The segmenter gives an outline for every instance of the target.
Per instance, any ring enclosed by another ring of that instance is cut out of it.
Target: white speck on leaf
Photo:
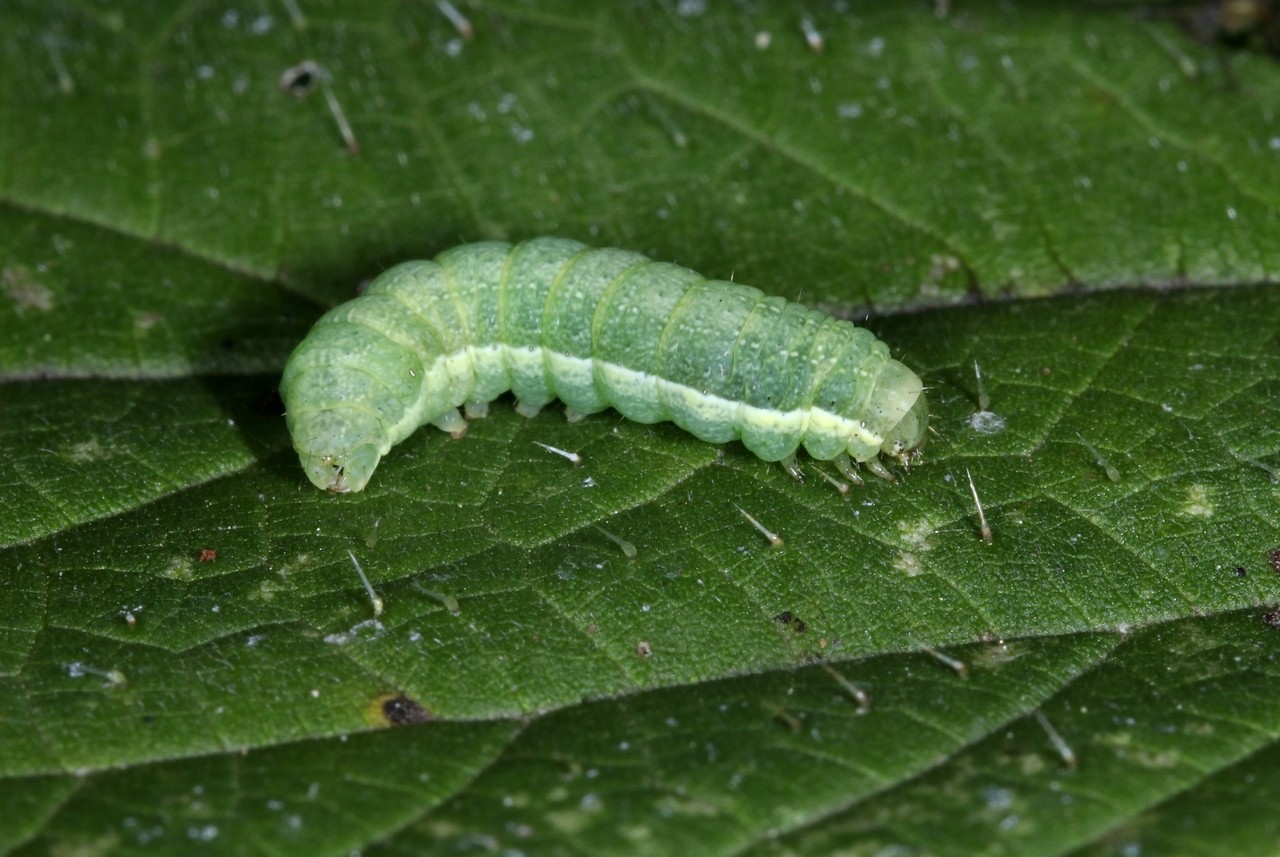
[[[1002,432],[1006,426],[1005,419],[998,414],[990,411],[977,411],[970,417],[970,427],[979,434],[990,435]]]

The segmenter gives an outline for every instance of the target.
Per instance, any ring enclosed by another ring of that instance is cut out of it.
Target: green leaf
[[[0,800],[0,851],[18,854],[897,854],[1269,854],[1276,849],[1280,560],[1280,243],[1280,73],[1272,58],[1204,43],[1206,18],[1157,9],[990,2],[733,7],[704,3],[458,2],[474,33],[466,39],[440,3],[255,2],[245,6],[13,1],[0,14],[0,372]],[[459,441],[426,429],[392,451],[363,494],[331,497],[310,487],[290,447],[275,389],[284,359],[318,316],[388,265],[482,237],[518,240],[542,233],[637,250],[867,322],[928,383],[934,438],[908,475],[838,493],[832,468],[810,461],[802,484],[742,449],[701,444],[670,425],[636,426],[609,411],[570,426],[551,409],[527,421],[502,400]],[[743,513],[783,539],[774,549]]]

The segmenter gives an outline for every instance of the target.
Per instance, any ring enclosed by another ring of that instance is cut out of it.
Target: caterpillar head
[[[390,447],[381,424],[373,414],[351,408],[335,408],[308,412],[288,420],[295,447],[307,476],[314,485],[334,493],[358,492],[364,489],[382,456]]]
[[[863,404],[866,426],[882,439],[878,453],[907,465],[913,452],[923,446],[927,435],[928,409],[921,379],[910,369],[896,360],[889,360],[880,367],[874,381],[874,391],[870,404]],[[856,461],[867,458],[865,452],[861,455],[853,454]]]
[[[902,418],[886,435],[881,447],[881,453],[906,464],[914,452],[923,448],[927,439],[928,410],[926,397],[922,390],[918,397]]]

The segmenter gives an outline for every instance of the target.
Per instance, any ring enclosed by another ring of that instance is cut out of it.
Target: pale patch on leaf
[[[1187,499],[1182,511],[1186,515],[1194,517],[1211,518],[1214,513],[1214,506],[1207,486],[1198,483],[1191,485],[1187,492]]]
[[[195,568],[190,556],[178,556],[171,559],[168,565],[161,571],[161,575],[169,579],[187,581],[195,579]]]
[[[37,280],[31,270],[22,266],[12,266],[4,268],[0,275],[0,286],[21,314],[28,310],[34,310],[46,312],[52,310],[55,304],[54,293],[49,287]]]

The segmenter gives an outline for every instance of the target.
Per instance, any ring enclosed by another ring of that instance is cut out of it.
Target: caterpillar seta
[[[796,475],[795,454],[801,444],[813,458],[832,461],[848,476],[857,480],[855,461],[891,480],[880,454],[907,464],[926,439],[927,407],[921,381],[869,331],[745,285],[706,279],[691,270],[620,249],[594,249],[572,240],[546,237],[515,244],[482,241],[450,249],[431,261],[407,261],[379,275],[360,296],[324,314],[288,359],[280,385],[288,428],[306,474],[316,486],[334,492],[360,492],[388,450],[428,422],[459,437],[468,425],[458,407],[465,406],[468,417],[484,416],[488,402],[511,390],[519,413],[530,417],[556,398],[564,402],[570,421],[611,407],[638,423],[671,421],[702,440],[718,444],[738,440],[762,460],[781,461]]]

